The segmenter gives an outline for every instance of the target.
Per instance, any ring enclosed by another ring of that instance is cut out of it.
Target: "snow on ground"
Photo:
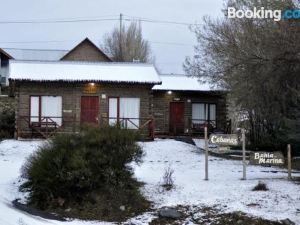
[[[28,156],[36,150],[43,142],[41,141],[25,141],[7,140],[0,143],[0,225],[39,225],[43,224],[56,225],[60,224],[69,225],[88,225],[97,224],[94,222],[87,222],[75,220],[68,222],[61,222],[52,220],[48,220],[35,216],[30,215],[24,212],[17,210],[12,207],[11,201],[17,198],[23,198],[23,193],[18,192],[18,189],[20,177],[20,169]],[[100,225],[110,224],[112,223],[106,223],[96,223]]]
[[[146,153],[143,161],[140,165],[132,164],[134,168],[136,177],[141,181],[146,182],[143,191],[148,198],[155,203],[156,207],[167,206],[174,206],[179,204],[192,205],[203,205],[212,206],[218,204],[221,209],[227,212],[239,210],[253,215],[262,217],[273,220],[289,218],[300,225],[300,215],[297,209],[300,210],[300,186],[286,180],[287,175],[285,170],[276,168],[270,168],[255,166],[248,166],[247,171],[248,180],[244,181],[240,180],[242,173],[242,165],[240,161],[235,161],[209,157],[209,181],[204,181],[204,156],[200,150],[194,146],[173,140],[156,140],[152,142],[141,143]],[[49,224],[62,225],[60,224],[73,225],[101,225],[113,223],[98,222],[92,221],[88,222],[76,220],[66,222],[62,222],[42,219],[14,209],[11,205],[11,201],[24,195],[18,192],[20,169],[26,158],[44,142],[40,141],[22,141],[8,140],[0,143],[0,225],[28,225]],[[168,192],[163,191],[160,186],[165,168],[170,166],[174,169],[175,189]],[[154,216],[152,213],[146,213],[129,221],[135,224],[148,224]],[[270,190],[266,192],[254,192],[250,190],[257,184],[258,180],[266,182]],[[249,204],[258,204],[258,206],[246,206]],[[280,172],[274,173],[275,170]]]
[[[234,211],[242,211],[257,216],[272,220],[289,218],[294,221],[300,224],[300,186],[288,181],[286,170],[271,167],[247,166],[247,181],[241,180],[242,174],[242,165],[241,161],[237,161],[222,159],[209,156],[209,181],[204,181],[204,154],[194,146],[184,143],[171,140],[156,140],[155,142],[143,143],[146,154],[143,165],[135,167],[135,173],[137,178],[146,183],[144,191],[147,196],[156,203],[157,207],[164,206],[170,206],[179,204],[188,205],[205,204],[211,206],[218,204],[227,212]],[[176,189],[166,193],[161,191],[159,184],[162,180],[164,169],[170,165],[175,170],[174,174]],[[270,190],[266,192],[255,192],[250,190],[258,183],[258,180],[264,181]],[[249,204],[258,204],[258,206],[246,206]]]

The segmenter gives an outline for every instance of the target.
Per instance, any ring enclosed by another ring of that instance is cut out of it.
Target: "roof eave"
[[[1,48],[0,49],[0,53],[4,54],[4,55],[10,59],[14,59],[14,57],[13,57]]]
[[[229,92],[226,90],[192,90],[184,89],[186,90],[171,89],[151,89],[154,91],[166,91],[181,92]]]
[[[86,80],[63,80],[65,79],[59,80],[37,80],[27,79],[13,78],[9,78],[9,81],[23,82],[42,83],[60,83],[58,82],[65,83],[92,83],[111,83],[122,84],[120,83],[127,84],[135,84],[154,85],[160,85],[161,83],[162,82],[154,81],[144,81],[146,82],[138,81],[121,81],[103,80],[92,80],[94,79]]]

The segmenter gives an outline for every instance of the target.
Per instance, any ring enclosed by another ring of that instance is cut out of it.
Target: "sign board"
[[[250,154],[250,164],[257,165],[280,165],[284,164],[284,157],[282,153],[280,152],[254,152]]]
[[[237,146],[239,143],[239,139],[238,135],[234,134],[211,134],[209,138],[209,142],[210,144],[214,144],[222,146]]]

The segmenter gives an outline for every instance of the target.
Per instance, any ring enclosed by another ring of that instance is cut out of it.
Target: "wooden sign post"
[[[287,153],[288,167],[288,179],[291,180],[292,179],[291,172],[291,146],[289,143],[287,146]]]
[[[206,125],[204,129],[205,137],[205,180],[208,180],[208,136],[207,131],[207,127]]]
[[[239,139],[237,135],[235,134],[211,134],[209,138],[209,142],[212,144],[222,146],[237,146],[239,142]]]
[[[243,163],[243,176],[242,180],[246,180],[246,155],[245,140],[245,129],[242,129],[242,147]]]
[[[254,152],[250,153],[250,164],[255,165],[277,165],[275,166],[284,165],[285,160],[283,154],[280,152]]]
[[[239,140],[238,135],[234,134],[211,134],[209,138],[209,143],[214,145],[218,145],[219,150],[220,152],[220,146],[223,148],[227,147],[226,150],[228,147],[229,146],[236,146],[238,145],[240,141]],[[205,168],[205,180],[208,180],[208,148],[207,131],[207,127],[205,127]]]

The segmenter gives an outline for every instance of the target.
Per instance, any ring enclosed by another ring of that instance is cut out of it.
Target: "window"
[[[192,119],[194,122],[195,123],[201,123],[205,122],[206,118],[205,113],[205,104],[195,103],[196,104],[192,104]]]
[[[60,96],[31,96],[30,99],[30,122],[36,122],[55,123],[59,126],[63,125],[62,124],[62,97]]]
[[[205,124],[206,121],[208,121],[213,125],[211,126],[216,127],[216,104],[200,103],[193,103],[192,106],[192,121],[193,125],[201,125]]]
[[[119,99],[117,98],[109,98],[109,125],[115,125],[117,122],[118,117],[119,119],[118,107]]]
[[[118,121],[122,124],[121,125],[130,129],[138,129],[139,125],[140,105],[140,99],[138,98],[109,98],[109,124],[111,125],[116,124],[117,120]]]
[[[216,119],[216,105],[214,104],[209,104],[209,120],[215,121]]]
[[[30,122],[37,122],[41,119],[39,118],[40,116],[39,107],[40,101],[40,97],[32,96],[31,95],[30,110]]]

